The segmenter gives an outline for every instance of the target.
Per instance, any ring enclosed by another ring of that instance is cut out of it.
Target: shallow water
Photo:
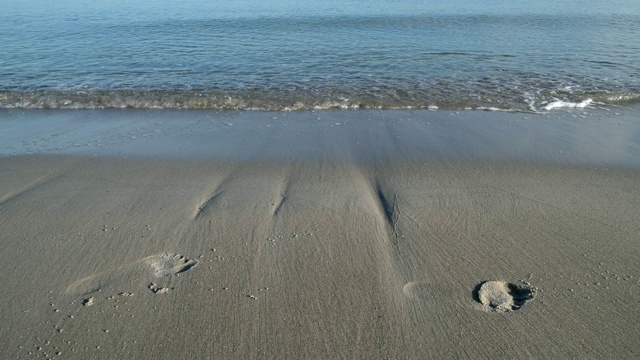
[[[289,109],[362,107],[371,108],[431,108],[545,111],[561,107],[588,106],[594,103],[614,104],[640,102],[640,3],[634,0],[620,0],[608,2],[569,0],[559,4],[554,1],[461,1],[451,4],[438,1],[290,1],[134,1],[112,0],[98,3],[78,0],[55,3],[38,0],[5,3],[0,14],[0,108],[204,108],[281,110]]]

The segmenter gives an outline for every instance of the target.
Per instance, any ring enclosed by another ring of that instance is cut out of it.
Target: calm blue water
[[[640,101],[640,0],[593,1],[589,0],[462,0],[458,1],[304,0],[223,1],[209,0],[139,0],[67,1],[25,0],[0,3],[0,108],[102,108],[106,107],[259,109],[270,110],[344,107],[397,108],[434,106],[451,109],[484,108],[541,112],[559,106],[587,105],[593,103],[627,103]]]

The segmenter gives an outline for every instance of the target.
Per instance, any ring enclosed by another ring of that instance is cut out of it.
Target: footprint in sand
[[[156,277],[169,276],[177,275],[183,272],[188,271],[199,263],[195,260],[186,259],[183,255],[165,253],[160,255],[148,257],[146,263],[151,266],[153,273]]]
[[[402,290],[405,296],[411,299],[433,303],[446,304],[451,304],[451,294],[449,294],[444,290],[426,282],[418,281],[410,281],[405,284]]]
[[[403,287],[403,293],[407,296],[414,299],[423,299],[428,298],[431,292],[429,286],[425,283],[414,281],[406,283]]]
[[[189,270],[197,265],[199,261],[187,259],[184,255],[169,253],[163,253],[146,257],[134,262],[123,265],[117,268],[83,278],[76,281],[68,286],[65,292],[66,294],[86,295],[91,294],[104,288],[110,288],[115,291],[123,291],[129,289],[135,282],[139,282],[145,286],[151,283],[153,288],[149,287],[154,293],[165,293],[163,286],[169,282],[171,277],[176,276]]]
[[[503,313],[517,310],[524,306],[526,302],[532,300],[535,296],[536,289],[527,284],[515,284],[502,281],[486,281],[479,284],[474,291],[474,299],[482,305],[482,310],[489,312],[494,312]]]

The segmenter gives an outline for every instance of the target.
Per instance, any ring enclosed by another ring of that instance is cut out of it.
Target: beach
[[[0,13],[0,281],[4,288],[0,300],[0,359],[209,359],[640,358],[640,46],[640,3],[636,0],[587,3],[579,0],[520,2],[377,0],[268,1],[111,1],[105,2],[5,2]]]
[[[582,358],[634,358],[640,354],[640,267],[640,155],[637,108],[613,107],[601,109],[558,111],[542,114],[475,111],[359,110],[281,112],[154,111],[136,110],[3,110],[0,114],[0,227],[2,295],[0,342],[4,358]]]

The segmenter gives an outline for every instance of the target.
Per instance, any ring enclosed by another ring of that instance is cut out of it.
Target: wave
[[[506,111],[515,112],[546,112],[558,109],[583,108],[599,104],[606,105],[640,103],[640,92],[619,92],[585,93],[546,91],[528,92],[521,96],[507,96],[502,92],[477,94],[470,92],[459,91],[453,96],[451,90],[444,92],[434,88],[431,93],[398,92],[401,96],[379,97],[366,92],[351,94],[308,96],[309,94],[286,93],[282,94],[251,92],[222,93],[218,92],[177,91],[121,90],[99,91],[55,90],[21,91],[0,91],[0,108],[11,109],[201,109],[224,110],[289,111],[320,109],[423,109]]]
[[[590,98],[583,101],[577,103],[575,102],[571,102],[559,100],[554,101],[547,104],[542,108],[547,111],[548,111],[559,108],[583,108],[587,107],[593,103],[593,99]]]

